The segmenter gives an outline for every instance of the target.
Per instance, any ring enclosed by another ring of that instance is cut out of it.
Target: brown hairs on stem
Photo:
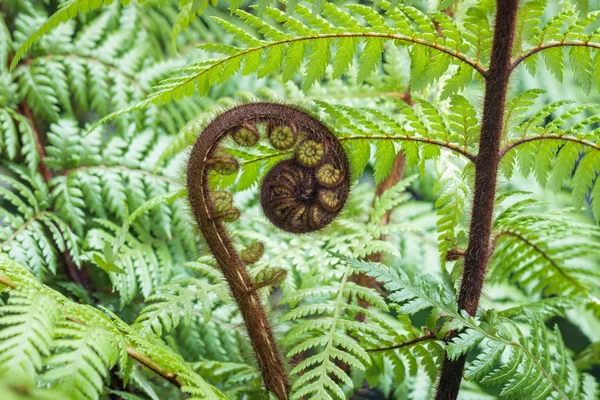
[[[247,264],[236,250],[222,223],[234,221],[239,217],[239,211],[234,207],[231,194],[221,190],[211,190],[209,186],[209,174],[231,174],[237,172],[240,163],[220,145],[223,139],[229,136],[238,146],[251,147],[261,143],[290,154],[289,158],[278,163],[269,171],[263,180],[261,188],[261,205],[266,216],[277,227],[290,233],[305,233],[318,230],[329,224],[341,210],[348,196],[350,184],[349,167],[346,155],[333,133],[323,124],[305,111],[281,104],[261,102],[237,106],[221,114],[202,131],[194,145],[190,155],[187,172],[188,197],[197,223],[228,284],[242,315],[266,387],[280,399],[287,399],[289,395],[289,382],[268,320],[255,285],[251,280],[245,268]],[[267,133],[261,138],[261,130]]]

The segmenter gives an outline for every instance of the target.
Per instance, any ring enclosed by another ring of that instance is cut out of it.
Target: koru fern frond
[[[347,157],[333,133],[323,124],[309,114],[296,108],[273,103],[252,103],[232,108],[220,115],[205,127],[192,148],[187,169],[188,198],[197,224],[226,281],[241,312],[266,387],[282,400],[289,397],[289,385],[271,328],[261,302],[258,289],[264,286],[251,280],[245,267],[259,261],[265,249],[258,244],[238,253],[223,223],[236,221],[241,214],[233,204],[232,194],[224,190],[218,190],[220,177],[236,174],[240,162],[220,144],[229,140],[241,148],[268,146],[289,154],[289,158],[281,160],[270,169],[262,180],[260,202],[264,213],[273,225],[289,233],[302,234],[324,229],[339,213],[348,198],[351,180]]]

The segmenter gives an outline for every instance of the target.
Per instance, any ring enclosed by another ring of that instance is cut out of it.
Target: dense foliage
[[[292,382],[292,398],[338,399],[353,398],[428,399],[434,395],[443,362],[469,354],[459,398],[596,399],[600,397],[600,142],[600,2],[592,0],[566,1],[520,0],[512,56],[512,72],[501,140],[500,163],[491,237],[493,248],[477,313],[471,316],[457,306],[471,222],[474,179],[482,122],[482,100],[492,52],[496,3],[490,0],[392,1],[261,1],[255,3],[179,0],[3,0],[0,5],[0,391],[3,399],[101,399],[266,398],[264,387],[242,320],[221,273],[193,221],[186,198],[185,173],[188,151],[202,128],[219,113],[235,105],[264,99],[304,107],[333,129],[348,155],[354,184],[344,211],[327,229],[308,235],[290,235],[272,226],[261,213],[258,185],[271,166],[286,157],[286,153],[261,146],[245,149],[233,144],[226,149],[239,160],[239,172],[211,182],[232,192],[241,217],[227,227],[240,249],[259,241],[266,253],[247,269],[258,285]]]

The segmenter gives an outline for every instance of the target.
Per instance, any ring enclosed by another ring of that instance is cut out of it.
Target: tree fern
[[[272,373],[252,347],[257,336],[272,336],[270,352],[282,355],[281,374],[293,391],[280,390],[279,398],[456,398],[475,399],[594,399],[598,397],[600,275],[596,263],[600,203],[597,160],[599,53],[598,12],[593,2],[501,1],[377,2],[273,1],[130,1],[72,0],[29,2],[6,0],[0,3],[0,248],[0,392],[6,398],[236,399],[278,397],[264,392]],[[256,147],[225,139],[216,151],[236,160],[239,168],[230,175],[209,174],[210,190],[228,191],[241,218],[222,227],[234,243],[225,252],[238,251],[244,259],[237,272],[248,276],[245,293],[226,285],[221,254],[212,254],[194,226],[187,198],[203,188],[184,186],[189,149],[218,115],[260,101],[302,108],[330,129],[348,157],[352,188],[342,213],[326,228],[308,235],[290,235],[272,226],[261,211],[263,179],[278,162],[289,162],[292,152],[269,146],[273,120],[254,126],[259,139]],[[236,305],[240,296],[264,304],[263,329],[248,330],[253,318]]]

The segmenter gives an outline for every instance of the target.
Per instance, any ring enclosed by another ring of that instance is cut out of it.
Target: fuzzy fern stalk
[[[252,147],[264,144],[290,154],[289,158],[276,164],[264,178],[261,190],[261,203],[265,214],[274,225],[283,230],[294,233],[304,233],[316,231],[328,225],[342,208],[349,194],[349,166],[344,150],[329,129],[307,113],[288,106],[272,103],[254,103],[235,107],[219,116],[208,125],[199,136],[190,155],[187,172],[188,197],[197,223],[227,282],[243,318],[266,387],[281,400],[288,399],[289,385],[282,359],[274,339],[271,326],[263,307],[257,289],[264,284],[252,282],[246,270],[246,264],[257,262],[261,255],[252,256],[249,251],[238,253],[223,223],[236,221],[241,215],[233,204],[231,194],[225,191],[211,189],[211,180],[217,175],[228,175],[238,172],[238,161],[222,147],[223,140],[231,140],[241,147]]]
[[[498,168],[500,160],[500,146],[508,84],[512,66],[511,61],[519,0],[498,0],[492,50],[489,70],[484,74],[486,83],[479,151],[475,163],[475,183],[468,245],[464,259],[464,271],[458,301],[458,306],[472,316],[476,314],[484,283],[487,265],[491,254],[491,237]],[[457,398],[466,359],[466,354],[456,360],[446,360],[443,365],[435,400],[452,400]]]

